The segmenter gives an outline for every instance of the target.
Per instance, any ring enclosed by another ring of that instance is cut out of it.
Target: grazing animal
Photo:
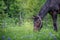
[[[34,29],[35,31],[39,31],[42,27],[42,22],[43,24],[42,20],[46,15],[48,12],[52,17],[53,22],[54,30],[57,31],[57,14],[59,14],[60,12],[60,0],[46,0],[45,4],[43,5],[38,15],[36,16],[34,16]]]

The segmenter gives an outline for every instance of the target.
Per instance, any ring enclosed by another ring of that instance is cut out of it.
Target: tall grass
[[[4,40],[2,39],[7,40],[60,40],[60,30],[59,32],[60,29],[60,24],[59,26],[60,21],[59,20],[60,20],[58,15],[58,33],[57,31],[56,33],[53,29],[52,22],[52,20],[48,15],[44,18],[43,23],[43,28],[38,32],[34,32],[33,29],[33,21],[25,21],[23,25],[22,26],[14,25],[16,26],[10,25],[9,26],[5,28],[1,28],[0,31],[0,36],[1,34],[0,39],[0,40]],[[48,23],[47,20],[46,19],[48,19]],[[47,18],[47,16],[48,16],[48,17]],[[47,24],[46,25],[46,23],[47,23]]]

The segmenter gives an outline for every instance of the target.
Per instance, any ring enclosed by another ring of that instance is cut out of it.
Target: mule
[[[57,14],[59,14],[60,12],[60,0],[46,0],[45,4],[44,4],[39,12],[40,13],[36,16],[34,16],[34,29],[35,31],[39,31],[42,27],[43,22],[42,21],[45,16],[49,13],[51,16],[52,17],[54,30],[57,31],[58,30],[57,27]]]

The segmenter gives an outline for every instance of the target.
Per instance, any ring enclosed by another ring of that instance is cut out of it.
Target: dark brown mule
[[[57,14],[60,13],[60,0],[47,0],[43,6],[42,7],[38,15],[36,16],[34,16],[34,30],[39,31],[42,27],[42,20],[48,12],[52,17],[53,21],[54,30],[57,31]]]

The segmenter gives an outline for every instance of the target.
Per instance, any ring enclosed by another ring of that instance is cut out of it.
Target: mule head
[[[35,16],[33,17],[34,21],[34,31],[39,31],[42,27],[42,21],[40,16]]]

